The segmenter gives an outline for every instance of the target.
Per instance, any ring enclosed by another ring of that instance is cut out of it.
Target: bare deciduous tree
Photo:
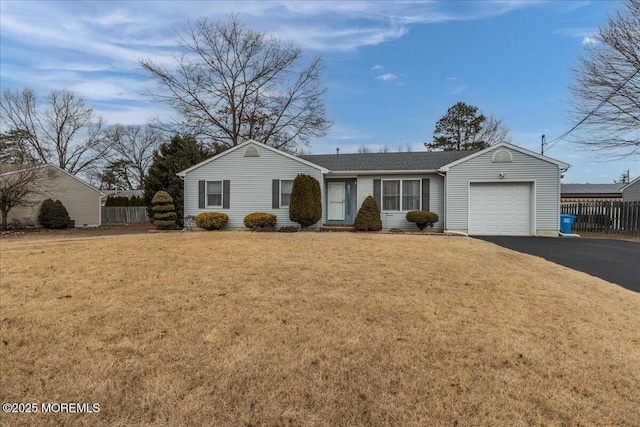
[[[8,215],[11,210],[18,206],[35,206],[38,202],[37,195],[44,194],[48,179],[45,172],[41,165],[27,164],[12,164],[10,165],[0,165],[0,209],[2,229],[7,229],[8,223]]]
[[[503,142],[511,143],[511,138],[509,132],[509,128],[504,124],[502,118],[497,118],[491,115],[487,117],[481,128],[480,132],[473,137],[478,141],[486,142],[488,145],[492,145]]]
[[[357,149],[357,153],[361,154],[366,153],[370,153],[371,151],[371,150],[367,145],[361,144]]]
[[[606,26],[600,28],[595,44],[588,45],[585,53],[579,60],[577,67],[573,71],[574,83],[569,87],[573,96],[570,107],[570,117],[587,130],[571,141],[587,148],[602,152],[613,157],[640,156],[640,0],[628,0],[615,15],[609,18]]]
[[[110,147],[111,151],[109,164],[111,168],[115,167],[122,170],[129,188],[127,189],[140,189],[144,188],[144,180],[146,172],[153,161],[153,154],[161,143],[164,136],[156,130],[150,127],[117,125],[107,130],[105,141]]]
[[[36,96],[33,90],[26,88],[21,91],[5,90],[0,99],[0,110],[3,123],[12,129],[27,134],[26,143],[33,158],[38,162],[54,164],[66,171],[73,174],[83,171],[106,155],[108,147],[102,144],[104,121],[95,115],[93,109],[87,106],[84,100],[70,91],[62,90],[49,92],[45,106],[38,109]]]
[[[315,58],[306,66],[302,66],[302,50],[294,44],[267,37],[264,33],[252,30],[239,21],[234,15],[227,20],[213,23],[204,18],[188,26],[177,39],[181,54],[176,56],[175,68],[146,59],[140,61],[141,66],[151,74],[165,90],[164,93],[149,93],[152,99],[170,105],[179,114],[174,123],[174,131],[205,138],[221,148],[230,148],[250,138],[281,149],[295,152],[309,145],[311,138],[325,136],[331,123],[327,120],[322,96],[326,91],[319,78],[323,65],[321,58]]]

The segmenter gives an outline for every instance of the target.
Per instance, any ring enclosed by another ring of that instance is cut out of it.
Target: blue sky
[[[32,87],[40,97],[55,89],[69,89],[85,99],[110,124],[144,124],[153,116],[168,117],[172,112],[150,102],[140,93],[157,87],[137,63],[142,58],[171,63],[177,33],[190,20],[206,17],[217,21],[235,13],[250,26],[300,45],[308,56],[322,55],[326,66],[323,79],[328,89],[325,99],[328,116],[335,124],[327,137],[315,140],[310,150],[314,153],[355,152],[360,144],[375,150],[385,144],[392,150],[424,150],[423,142],[431,141],[436,121],[458,100],[477,106],[486,114],[502,118],[511,131],[513,143],[539,153],[541,134],[550,141],[573,126],[566,113],[572,69],[584,48],[620,3],[604,1],[563,1],[331,2],[210,2],[136,1],[48,2],[3,0],[0,4],[0,73],[2,90]],[[640,164],[630,159],[612,161],[560,140],[547,154],[572,165],[563,182],[611,183],[629,168],[633,179],[640,174]]]

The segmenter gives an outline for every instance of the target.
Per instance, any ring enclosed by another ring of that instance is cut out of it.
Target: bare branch
[[[169,127],[172,131],[204,138],[217,147],[232,147],[248,139],[254,139],[281,149],[295,152],[309,145],[311,138],[325,136],[331,124],[326,117],[322,99],[325,89],[320,80],[322,62],[320,58],[314,58],[308,66],[301,66],[302,50],[291,43],[271,38],[246,26],[234,16],[226,20],[214,23],[205,19],[189,24],[179,36],[178,44],[181,51],[172,68],[143,58],[139,64],[153,76],[164,91],[147,93],[153,100],[167,104],[177,112],[177,116]]]
[[[572,97],[569,115],[586,130],[570,141],[589,149],[600,152],[614,158],[640,155],[640,72],[640,0],[629,0],[615,15],[609,18],[606,26],[599,28],[598,43],[587,48],[585,54],[579,60],[578,66],[573,70],[574,82],[570,87]]]

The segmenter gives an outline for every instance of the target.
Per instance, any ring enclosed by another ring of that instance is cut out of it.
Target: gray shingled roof
[[[303,159],[328,169],[333,172],[346,171],[386,171],[415,170],[435,170],[439,168],[476,152],[471,150],[466,151],[426,152],[408,152],[374,153],[335,154],[313,155],[307,155],[299,156]]]
[[[606,194],[621,193],[621,188],[625,186],[626,184],[613,183],[615,184],[561,184],[561,194]]]

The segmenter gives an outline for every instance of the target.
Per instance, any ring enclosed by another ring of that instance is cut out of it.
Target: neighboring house
[[[612,183],[614,184],[561,184],[561,200],[562,204],[579,202],[604,201],[622,201],[622,188],[627,184]]]
[[[323,216],[317,227],[326,224],[352,224],[364,198],[371,194],[380,208],[384,228],[418,229],[405,219],[408,210],[427,210],[437,213],[440,219],[433,229],[479,235],[531,235],[558,236],[560,208],[560,176],[570,165],[510,144],[501,143],[480,151],[339,154],[294,156],[255,141],[249,140],[179,173],[184,180],[185,216],[194,216],[201,212],[216,211],[227,213],[229,217],[228,228],[244,228],[243,219],[248,213],[262,211],[276,214],[279,226],[298,225],[289,220],[288,204],[293,180],[300,173],[310,174],[321,183]]]
[[[41,204],[46,199],[60,200],[67,210],[76,227],[92,227],[101,225],[101,198],[105,194],[73,175],[56,166],[49,164],[37,166],[41,168],[46,177],[38,194],[33,197],[33,206],[16,206],[9,212],[8,221],[17,220],[23,222],[30,222],[38,226],[38,216]],[[21,171],[13,171],[6,174],[17,173]]]
[[[640,177],[638,177],[622,187],[622,197],[624,202],[640,201]]]

